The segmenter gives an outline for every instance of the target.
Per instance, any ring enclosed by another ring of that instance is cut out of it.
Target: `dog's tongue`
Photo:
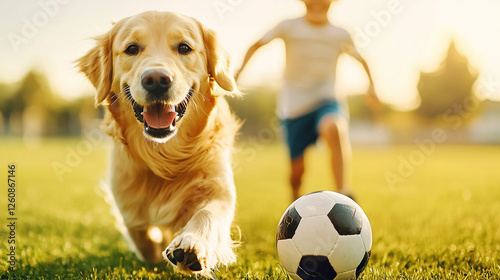
[[[173,122],[177,114],[175,111],[175,107],[171,105],[168,105],[160,103],[157,103],[152,105],[144,107],[142,114],[144,116],[145,120],[150,127],[157,129],[161,129],[169,127]]]

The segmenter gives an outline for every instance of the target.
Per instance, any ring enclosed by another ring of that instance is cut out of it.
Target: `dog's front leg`
[[[173,240],[163,253],[163,256],[181,271],[189,274],[193,273],[211,277],[211,270],[218,264],[228,264],[234,262],[236,258],[233,252],[233,243],[230,230],[234,212],[234,194],[225,199],[212,201],[196,212],[183,229],[182,233]]]
[[[128,228],[128,233],[134,244],[136,249],[136,255],[142,260],[148,263],[158,263],[162,261],[162,251],[161,244],[154,242],[150,237],[147,230]]]

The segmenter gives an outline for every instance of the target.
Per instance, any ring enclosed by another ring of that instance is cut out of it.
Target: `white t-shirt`
[[[280,118],[287,119],[299,117],[317,108],[323,101],[337,100],[334,89],[337,61],[340,54],[345,52],[355,57],[359,57],[349,34],[346,30],[336,27],[329,23],[319,26],[308,23],[304,17],[287,20],[280,23],[266,34],[259,42],[265,44],[276,38],[284,39],[286,50],[286,63],[284,75],[284,85],[278,97],[278,104],[277,113]]]

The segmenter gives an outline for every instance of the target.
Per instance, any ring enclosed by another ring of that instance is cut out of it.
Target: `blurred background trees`
[[[59,136],[79,136],[84,127],[91,125],[92,119],[96,119],[101,115],[100,110],[94,108],[94,100],[89,96],[70,101],[53,92],[44,73],[38,70],[31,69],[24,77],[21,81],[11,84],[0,84],[0,110],[1,114],[0,121],[0,134],[33,139],[37,139],[42,137]]]
[[[459,53],[453,40],[448,49],[446,57],[435,72],[429,73],[420,73],[420,79],[418,85],[418,90],[420,98],[420,105],[415,112],[420,116],[426,119],[432,120],[449,116],[461,114],[461,110],[456,106],[461,106],[471,105],[466,108],[470,113],[478,109],[479,100],[473,92],[473,86],[478,76],[475,70],[470,66],[467,58]]]

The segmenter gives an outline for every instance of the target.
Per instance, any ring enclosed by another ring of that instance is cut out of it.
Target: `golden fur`
[[[115,140],[111,154],[109,191],[119,212],[118,221],[124,225],[126,236],[130,239],[138,257],[146,262],[155,263],[162,260],[162,256],[173,264],[181,272],[209,276],[213,268],[220,264],[228,264],[235,261],[230,231],[235,205],[235,191],[230,163],[234,137],[239,125],[237,121],[230,112],[224,96],[238,94],[227,55],[217,42],[214,32],[191,18],[174,13],[149,11],[118,21],[108,33],[98,37],[96,46],[77,62],[80,69],[97,89],[96,101],[107,107],[103,130]],[[176,124],[176,133],[169,138],[157,139],[147,134],[143,125],[134,114],[133,102],[148,107],[148,92],[141,87],[141,75],[149,69],[164,69],[173,75],[173,83],[161,102],[168,105],[185,103],[187,93],[192,89],[192,96],[184,115]],[[147,232],[153,227],[159,227],[163,235],[160,240],[154,240]],[[180,54],[177,47],[181,42],[186,42],[193,49],[188,55]],[[141,51],[133,56],[125,51],[130,44],[137,44]]]

